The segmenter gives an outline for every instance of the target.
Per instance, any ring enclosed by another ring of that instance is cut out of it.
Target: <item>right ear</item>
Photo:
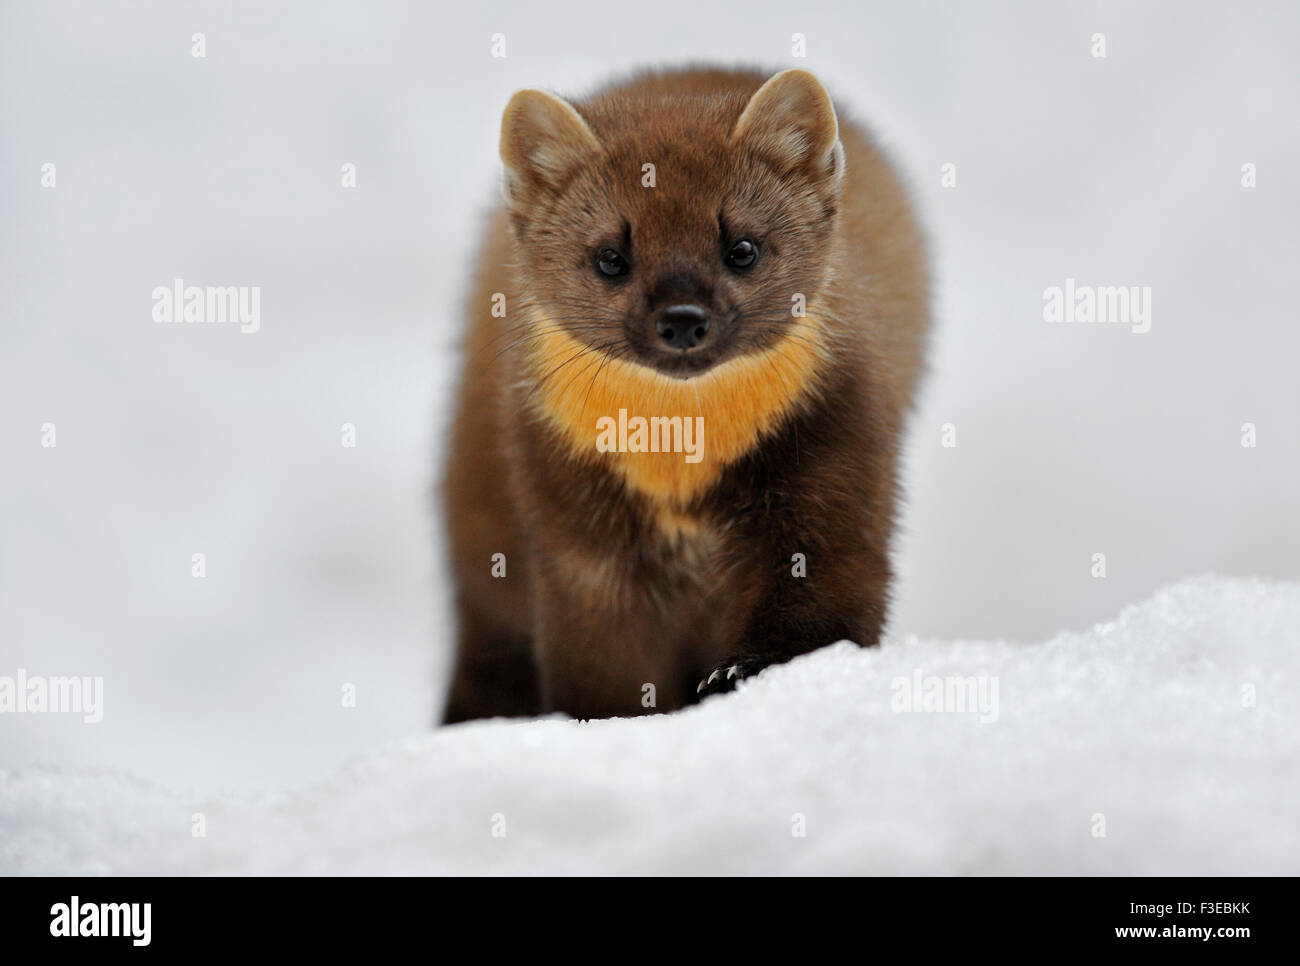
[[[572,105],[560,98],[538,89],[526,89],[514,93],[503,114],[499,153],[505,166],[503,191],[508,201],[524,190],[533,187],[556,188],[561,184],[566,173],[599,148],[599,143],[587,124]]]
[[[733,144],[747,143],[771,157],[786,170],[805,170],[817,179],[828,178],[837,186],[844,169],[843,149],[839,138],[837,117],[829,95],[815,75],[803,69],[788,69],[773,76],[754,93],[737,122],[731,136]]]

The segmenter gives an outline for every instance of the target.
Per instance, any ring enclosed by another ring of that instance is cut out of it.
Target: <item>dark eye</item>
[[[608,277],[615,277],[624,275],[630,270],[627,261],[619,252],[606,246],[598,251],[596,262],[597,267],[601,274]]]
[[[725,256],[725,261],[728,266],[740,269],[749,268],[756,262],[758,255],[758,246],[749,239],[741,239],[733,244]]]

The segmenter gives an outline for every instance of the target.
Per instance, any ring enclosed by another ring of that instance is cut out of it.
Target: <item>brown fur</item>
[[[569,107],[535,91],[517,94],[506,110],[502,141],[507,202],[487,228],[444,487],[458,615],[457,658],[444,720],[559,710],[583,718],[676,709],[696,699],[697,684],[717,666],[744,659],[746,671],[846,638],[876,644],[886,615],[900,433],[921,365],[928,313],[922,240],[903,190],[882,154],[859,129],[838,120],[812,75],[793,71],[774,81],[752,72],[690,70],[637,77]],[[704,459],[687,464],[680,453],[598,453],[595,420],[623,409],[636,416],[704,416]],[[713,320],[707,343],[689,353],[669,353],[656,343],[653,317],[665,303],[701,304]],[[734,272],[723,265],[720,233],[763,239],[753,272]],[[612,281],[595,272],[591,254],[603,244],[632,252],[629,276]],[[642,164],[656,164],[657,185],[642,187]],[[806,297],[807,316],[791,317],[792,294]],[[506,317],[491,315],[493,293],[505,294]],[[492,556],[505,554],[506,577],[491,576]],[[807,576],[791,574],[796,552],[806,556]]]

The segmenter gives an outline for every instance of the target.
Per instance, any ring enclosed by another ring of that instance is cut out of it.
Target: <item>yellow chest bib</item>
[[[723,469],[754,447],[765,433],[773,431],[800,400],[813,391],[826,358],[820,327],[810,318],[796,319],[797,330],[770,348],[732,358],[695,377],[678,380],[626,359],[609,359],[599,350],[585,345],[550,320],[539,317],[533,352],[534,377],[542,383],[529,389],[531,402],[559,433],[577,457],[608,461],[628,485],[658,502],[683,507],[717,480]]]

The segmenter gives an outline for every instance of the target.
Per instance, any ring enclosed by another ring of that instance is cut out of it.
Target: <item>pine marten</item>
[[[775,664],[843,639],[873,646],[886,619],[901,430],[921,369],[929,313],[923,239],[903,188],[880,149],[859,128],[839,120],[823,84],[811,73],[689,69],[646,73],[573,103],[536,89],[517,92],[505,108],[500,141],[504,204],[492,219],[481,255],[444,487],[458,628],[457,651],[443,721],[560,711],[581,719],[680,709]]]

